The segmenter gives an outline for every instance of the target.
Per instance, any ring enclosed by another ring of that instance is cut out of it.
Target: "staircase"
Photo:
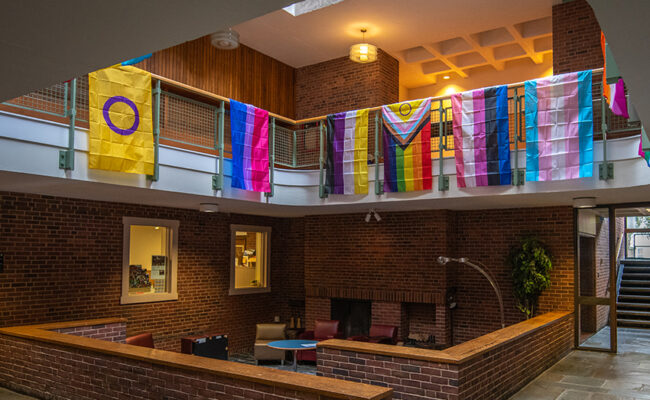
[[[633,260],[621,260],[623,270],[617,302],[617,316],[618,326],[631,327],[639,327],[650,328],[650,260],[631,259]]]

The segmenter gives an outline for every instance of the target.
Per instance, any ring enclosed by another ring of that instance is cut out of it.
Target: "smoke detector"
[[[229,27],[228,29],[215,32],[210,37],[212,46],[224,50],[231,50],[235,49],[239,47],[239,34]]]

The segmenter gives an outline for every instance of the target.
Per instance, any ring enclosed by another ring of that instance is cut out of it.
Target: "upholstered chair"
[[[154,345],[152,333],[143,333],[138,335],[137,335],[126,338],[126,344],[138,346],[151,348],[155,348]]]
[[[299,336],[300,339],[321,341],[336,338],[343,338],[342,334],[339,333],[339,321],[335,320],[316,320],[314,330],[310,331],[306,331]],[[303,350],[296,353],[298,361],[316,361],[316,350]]]
[[[256,362],[262,360],[278,360],[284,363],[286,352],[285,350],[273,349],[267,346],[267,344],[273,341],[282,340],[286,339],[285,329],[287,324],[267,323],[262,324],[257,324],[256,329],[256,337],[254,347],[254,355]]]

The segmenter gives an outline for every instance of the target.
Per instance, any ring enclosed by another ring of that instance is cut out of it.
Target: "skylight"
[[[294,16],[298,16],[324,8],[341,2],[344,0],[303,0],[283,8],[285,11]]]

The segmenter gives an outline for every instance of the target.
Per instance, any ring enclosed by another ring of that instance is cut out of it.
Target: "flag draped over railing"
[[[368,109],[327,115],[327,164],[326,187],[329,194],[368,194],[368,169],[367,162],[368,140]]]
[[[154,174],[154,152],[152,114],[151,76],[150,73],[131,66],[113,66],[89,74],[89,168],[143,174]]]
[[[431,99],[423,99],[382,106],[384,149],[384,192],[401,192],[421,190],[430,190],[432,186],[431,151],[431,130],[430,123]]]
[[[241,189],[260,192],[270,192],[269,167],[268,126],[268,111],[231,99],[230,106],[231,139],[232,147],[232,174],[231,187]]]
[[[592,93],[592,71],[584,71],[552,76],[537,80],[525,81],[526,157],[526,181],[548,181],[591,177],[593,168],[593,116]]]
[[[482,186],[503,185],[511,184],[510,154],[507,85],[482,89],[455,94],[451,96],[457,182],[459,188]]]

